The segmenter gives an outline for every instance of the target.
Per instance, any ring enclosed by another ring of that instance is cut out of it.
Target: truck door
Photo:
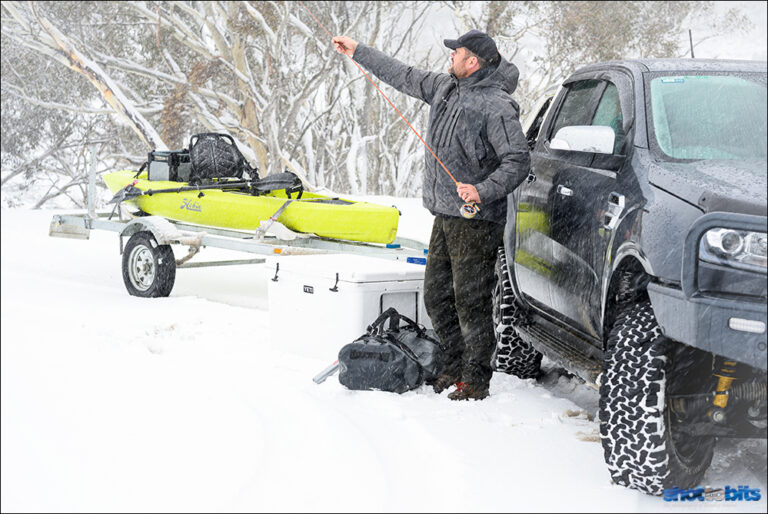
[[[580,125],[586,124],[589,116],[587,110],[594,112],[596,90],[601,82],[597,80],[584,80],[568,84],[561,90],[550,109],[555,116],[549,115],[540,130],[538,139],[531,155],[532,170],[536,178],[518,188],[519,196],[516,200],[514,269],[518,288],[524,299],[534,307],[545,312],[554,313],[552,293],[553,283],[563,271],[555,258],[555,250],[551,232],[558,229],[551,215],[550,203],[556,177],[564,168],[588,165],[592,155],[576,152],[566,152],[550,148],[550,139],[557,129],[563,126]]]
[[[544,273],[537,286],[541,291],[546,285],[546,292],[532,295],[540,310],[593,339],[602,339],[602,284],[605,273],[607,252],[612,236],[612,228],[618,220],[625,205],[622,187],[617,184],[617,172],[623,160],[621,153],[625,152],[626,130],[624,120],[632,118],[623,115],[618,86],[608,79],[611,75],[603,73],[567,84],[567,93],[553,122],[547,127],[543,127],[540,139],[532,156],[533,168],[538,180],[528,195],[528,204],[537,203],[547,222],[537,225],[538,231],[522,230],[520,245],[538,251],[538,274]],[[550,149],[549,143],[560,128],[575,125],[600,125],[612,127],[616,136],[613,155],[557,150]],[[534,287],[530,265],[524,271],[526,255],[522,255],[515,268],[521,270],[518,277],[527,276],[529,284],[520,288]],[[629,88],[629,79],[615,81]],[[631,108],[631,102],[625,100],[626,108]]]

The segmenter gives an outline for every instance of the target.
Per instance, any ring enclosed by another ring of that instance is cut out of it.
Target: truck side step
[[[562,340],[555,338],[535,324],[516,328],[521,338],[533,346],[538,351],[558,365],[575,374],[592,386],[597,386],[597,377],[602,371],[602,364],[599,360],[585,356]]]

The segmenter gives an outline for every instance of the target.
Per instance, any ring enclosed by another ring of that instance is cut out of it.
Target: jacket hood
[[[518,84],[519,70],[515,65],[502,57],[498,65],[489,72],[483,77],[470,87],[499,87],[506,93],[511,95],[515,91]],[[479,70],[477,73],[483,72],[485,70]]]
[[[649,181],[659,187],[702,209],[705,213],[717,211],[735,212],[765,216],[767,203],[766,187],[768,183],[766,176],[766,163],[762,160],[704,160],[686,163],[658,162],[650,168]]]

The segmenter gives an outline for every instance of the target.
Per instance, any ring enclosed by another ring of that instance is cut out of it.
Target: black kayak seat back
[[[194,134],[190,139],[189,152],[191,168],[189,178],[190,182],[208,179],[221,178],[242,178],[245,165],[245,160],[237,147],[233,138],[229,134],[211,133]]]

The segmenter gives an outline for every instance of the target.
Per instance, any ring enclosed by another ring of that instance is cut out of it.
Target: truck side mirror
[[[570,126],[559,129],[551,141],[550,145],[550,149],[570,151],[587,152],[609,155],[613,153],[615,134],[612,128],[605,126]]]

